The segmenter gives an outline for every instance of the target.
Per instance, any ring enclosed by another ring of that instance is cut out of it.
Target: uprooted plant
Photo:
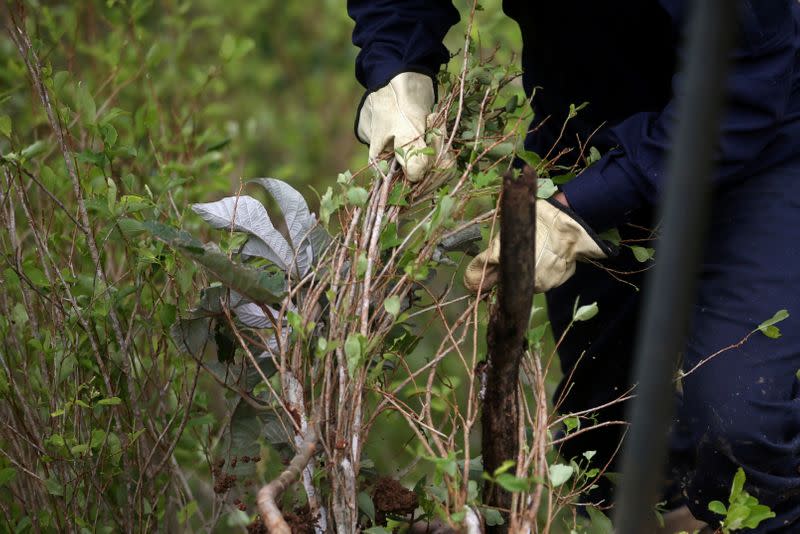
[[[482,390],[480,326],[486,314],[481,301],[464,297],[453,266],[486,235],[497,231],[496,202],[502,173],[509,170],[521,123],[527,117],[516,94],[505,97],[517,72],[491,66],[491,58],[476,58],[467,39],[464,69],[457,75],[441,75],[446,92],[438,107],[433,128],[444,134],[446,149],[420,184],[408,184],[392,159],[378,161],[354,175],[345,171],[322,196],[319,219],[311,214],[301,194],[280,179],[256,178],[244,186],[267,191],[280,215],[273,221],[264,205],[241,189],[238,194],[215,202],[194,205],[192,210],[226,237],[226,251],[154,222],[143,223],[154,236],[201,264],[217,283],[204,290],[200,302],[173,326],[176,342],[237,399],[229,431],[228,455],[254,454],[259,436],[289,456],[299,446],[291,470],[258,494],[262,520],[273,532],[289,532],[275,501],[291,481],[299,477],[316,531],[354,532],[363,527],[379,533],[388,519],[398,525],[435,520],[454,526],[504,523],[503,514],[517,528],[533,529],[544,497],[551,523],[559,510],[592,484],[603,468],[588,467],[592,456],[567,464],[549,464],[550,426],[561,423],[548,410],[544,381],[552,356],[544,367],[536,348],[524,353],[523,372],[532,388],[523,394],[523,426],[534,429],[533,443],[525,443],[525,454],[484,475],[501,488],[519,494],[511,511],[484,507],[477,491],[482,471],[472,443],[483,397],[501,393]],[[434,465],[434,475],[418,481],[414,505],[405,510],[378,510],[369,490],[376,482],[373,464],[365,452],[374,425],[390,413],[398,414],[414,434],[412,472],[420,458]],[[551,174],[571,175],[574,171],[523,153],[540,172],[539,195],[547,198],[554,190]],[[413,353],[419,339],[434,326],[442,333],[437,346],[421,360]],[[597,307],[576,308],[575,321],[590,319]],[[530,335],[534,345],[542,342],[544,324]],[[217,357],[207,358],[207,347],[213,346]],[[424,513],[414,516],[418,498]]]

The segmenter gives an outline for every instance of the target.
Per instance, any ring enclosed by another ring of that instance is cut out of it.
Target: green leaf
[[[317,338],[316,355],[319,357],[321,357],[328,353],[328,340],[324,337],[321,336]]]
[[[775,313],[773,317],[765,321],[758,326],[758,330],[768,337],[775,339],[781,336],[780,329],[774,326],[776,324],[788,318],[789,314],[785,308]]]
[[[201,427],[207,425],[213,425],[216,420],[213,414],[208,413],[192,418],[186,424],[187,428],[196,427]]]
[[[514,153],[515,147],[514,143],[508,142],[500,143],[490,149],[489,154],[494,157],[500,158],[508,156]]]
[[[729,498],[729,502],[732,504],[736,501],[741,493],[742,493],[743,487],[746,478],[743,468],[739,467],[735,475],[732,483],[731,490]]]
[[[347,170],[337,175],[337,183],[339,184],[346,185],[352,182],[352,178],[353,178],[352,174],[350,170]]]
[[[108,150],[113,147],[116,143],[118,136],[117,130],[110,124],[105,124],[100,127],[101,135],[103,139],[105,146],[105,150]]]
[[[380,240],[380,245],[381,251],[396,247],[404,241],[398,236],[396,223],[392,222],[387,224],[381,233]]]
[[[86,83],[81,82],[77,85],[76,92],[76,108],[81,115],[84,123],[89,124],[94,122],[97,113],[95,101],[88,88]]]
[[[244,56],[248,53],[255,48],[255,42],[252,38],[246,37],[239,41],[236,50],[235,57],[240,58]]]
[[[575,174],[570,172],[565,174],[554,176],[551,178],[554,184],[558,185],[562,185],[567,183],[573,180],[576,176]]]
[[[725,516],[727,513],[727,508],[721,501],[715,500],[708,503],[708,509],[713,512],[719,515]]]
[[[95,152],[91,150],[85,150],[81,152],[76,154],[76,158],[79,162],[84,163],[90,164],[102,169],[104,167],[106,159],[106,155],[102,152]]]
[[[540,343],[546,333],[549,322],[546,322],[531,329],[529,329],[526,336],[529,343],[533,344]]]
[[[180,319],[175,322],[170,329],[170,334],[178,349],[194,357],[201,358],[207,347],[213,345],[211,338],[212,330],[211,319],[207,317],[201,317],[197,318]]]
[[[544,199],[550,198],[552,196],[559,190],[550,178],[539,178],[538,181],[537,194],[537,198]]]
[[[518,108],[519,102],[518,95],[514,94],[505,102],[504,108],[507,113],[512,113]]]
[[[110,213],[114,213],[116,204],[117,188],[116,184],[113,179],[109,178],[107,180],[107,190],[106,195],[108,208]]]
[[[473,174],[472,181],[476,188],[484,188],[499,185],[501,181],[500,175],[498,173],[494,168],[489,170],[480,172]]]
[[[27,278],[35,285],[39,287],[49,287],[50,283],[44,274],[39,268],[29,264],[28,264],[23,267],[23,271]]]
[[[516,462],[512,460],[505,460],[499,467],[494,470],[493,476],[497,477],[501,474],[506,472],[516,465]]]
[[[573,476],[574,469],[571,465],[559,464],[554,464],[550,466],[548,471],[550,480],[553,487],[558,487],[568,481]]]
[[[368,493],[364,492],[360,492],[357,497],[358,505],[359,509],[368,517],[371,523],[375,523],[375,509],[373,501],[371,497]]]
[[[101,429],[96,429],[92,431],[90,443],[90,448],[94,449],[98,448],[106,439],[106,435],[107,435],[105,431]]]
[[[197,501],[192,500],[187,505],[178,511],[178,521],[180,524],[184,524],[196,513],[198,509],[198,505]]]
[[[391,206],[408,206],[407,197],[410,192],[410,188],[402,183],[397,183],[392,189],[387,200],[387,204]]]
[[[1,487],[11,482],[16,478],[17,472],[15,468],[11,467],[6,467],[0,470],[0,487]]]
[[[460,523],[465,520],[466,514],[466,510],[460,510],[462,511],[455,512],[450,514],[450,518],[451,522],[456,523]]]
[[[444,195],[439,200],[433,213],[430,224],[427,229],[428,235],[437,228],[449,222],[451,213],[455,203],[455,200],[450,195]]]
[[[73,455],[80,455],[88,451],[89,449],[89,444],[80,444],[73,446],[70,450]]]
[[[21,152],[21,157],[23,161],[28,161],[37,156],[42,154],[46,151],[48,147],[45,142],[40,140],[33,143],[25,148]]]
[[[52,477],[45,480],[45,485],[48,491],[52,495],[59,496],[63,496],[63,485],[59,483],[57,479]]]
[[[523,492],[528,490],[530,486],[529,481],[525,478],[518,477],[510,473],[501,473],[495,478],[495,482],[507,491],[514,493],[515,492]]]
[[[344,347],[348,370],[348,374],[352,377],[354,376],[356,370],[362,362],[363,352],[362,341],[363,335],[351,332],[346,339]]]
[[[286,315],[290,326],[292,329],[292,331],[301,337],[301,339],[305,337],[305,331],[303,326],[304,322],[304,318],[299,314],[293,311],[289,310]]]
[[[105,398],[100,400],[97,404],[103,406],[112,406],[121,404],[122,400],[118,397],[108,397],[110,398]]]
[[[329,225],[330,216],[341,206],[341,199],[338,195],[334,196],[332,188],[329,187],[320,200],[320,219],[324,225]]]
[[[262,440],[268,442],[279,454],[285,452],[288,445],[286,430],[291,425],[274,412],[268,412],[260,411],[240,399],[236,405],[223,441],[220,445],[221,452],[229,458],[247,456],[255,456],[260,454]],[[246,463],[240,461],[235,468],[229,462],[225,469],[241,478],[255,474],[257,465],[253,462]]]
[[[225,60],[229,60],[233,57],[236,47],[235,37],[231,34],[226,34],[223,38],[221,45],[220,52],[220,56]]]
[[[618,228],[612,228],[599,234],[600,239],[607,241],[619,247],[621,241],[621,237]]]
[[[655,248],[649,248],[637,246],[630,246],[631,249],[637,261],[644,263],[653,259],[655,252]]]
[[[12,123],[11,118],[7,115],[0,115],[0,134],[10,138],[12,130]]]
[[[598,149],[592,146],[590,147],[588,156],[586,158],[587,167],[600,160],[602,156]]]
[[[586,507],[585,509],[589,516],[591,522],[592,530],[591,529],[592,534],[614,534],[614,528],[609,518],[602,512],[596,508],[592,507]]]
[[[497,509],[491,508],[480,508],[483,517],[487,525],[490,526],[500,525],[504,524],[504,520],[501,513]]]
[[[767,519],[774,518],[776,515],[768,506],[758,504],[760,505],[751,506],[749,514],[743,525],[744,527],[752,529],[756,528],[761,522]]]
[[[356,261],[356,273],[358,278],[362,278],[366,272],[368,265],[368,261],[367,257],[366,252],[361,252],[358,257]]]
[[[750,511],[749,507],[743,504],[733,503],[729,508],[725,520],[725,526],[730,530],[736,530],[741,528],[749,515]]]
[[[574,321],[585,321],[589,320],[598,314],[599,310],[596,302],[588,305],[580,306],[575,312],[573,318]]]
[[[175,321],[177,317],[177,307],[170,303],[165,303],[160,306],[158,311],[158,315],[160,323],[165,327],[171,326]]]
[[[29,322],[29,317],[25,308],[23,304],[18,302],[13,307],[11,313],[11,318],[14,324],[19,329]]]
[[[768,326],[760,330],[763,334],[768,337],[772,339],[776,339],[782,336],[780,329],[774,326]]]
[[[589,105],[589,103],[588,102],[584,102],[577,106],[574,104],[570,104],[569,111],[568,119],[571,119],[577,116],[578,112],[580,111]]]
[[[569,417],[564,420],[565,427],[568,434],[573,431],[580,428],[580,417]]]
[[[399,316],[400,310],[400,297],[395,295],[388,298],[384,301],[384,307],[387,313],[395,317]]]
[[[369,196],[369,192],[365,188],[359,187],[350,187],[347,192],[347,198],[349,203],[357,206],[361,206],[365,205],[367,201]]]
[[[51,445],[55,447],[65,447],[65,442],[63,438],[60,434],[54,434],[45,439],[45,444]]]

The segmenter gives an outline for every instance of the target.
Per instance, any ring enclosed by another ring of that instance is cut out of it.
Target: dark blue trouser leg
[[[690,507],[695,515],[710,522],[717,518],[706,510],[709,500],[726,500],[736,467],[743,466],[749,479],[745,488],[778,513],[778,517],[761,525],[757,532],[800,532],[800,385],[795,375],[800,367],[800,238],[800,162],[757,176],[717,194],[711,232],[683,363],[686,371],[711,354],[738,341],[779,309],[787,308],[792,316],[779,325],[783,334],[779,339],[770,339],[758,332],[739,348],[724,352],[683,379],[683,395],[675,427],[689,433],[673,435],[673,461],[690,470],[685,478]],[[552,323],[557,334],[568,324],[576,296],[585,304],[597,300],[601,313],[590,322],[579,324],[561,347],[560,355],[565,376],[575,365],[572,384],[562,384],[555,397],[567,392],[561,412],[575,412],[611,401],[627,387],[640,300],[638,293],[595,267],[584,264],[567,284],[547,294]],[[611,457],[621,436],[618,428],[607,427],[566,442],[561,454],[571,458],[586,450],[598,450],[595,465]],[[599,421],[623,418],[624,405],[599,412]],[[612,267],[624,271],[642,267],[623,255]],[[610,490],[602,485],[597,495],[607,498]],[[641,286],[641,275],[624,278]]]
[[[790,164],[771,171],[720,194],[716,202],[706,260],[701,274],[699,291],[684,360],[684,369],[688,370],[708,356],[742,339],[757,325],[781,309],[787,309],[791,316],[779,325],[783,337],[771,339],[758,332],[739,348],[722,353],[683,379],[684,401],[678,416],[690,429],[697,448],[696,466],[688,478],[687,489],[690,507],[695,515],[710,521],[716,518],[707,509],[707,502],[716,499],[726,503],[733,474],[740,465],[747,474],[746,489],[779,516],[762,524],[755,532],[800,532],[800,384],[796,375],[800,365],[800,164]]]

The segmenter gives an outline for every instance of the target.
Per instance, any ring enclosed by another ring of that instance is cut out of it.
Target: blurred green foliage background
[[[68,70],[85,84],[102,83],[101,89],[114,88],[114,82],[129,79],[128,84],[114,90],[114,103],[127,110],[128,98],[141,114],[142,98],[159,96],[158,114],[172,114],[208,143],[229,143],[230,160],[234,165],[224,177],[205,184],[209,195],[234,187],[242,177],[269,176],[317,187],[328,182],[344,169],[363,167],[367,152],[353,136],[354,115],[363,89],[354,78],[354,63],[358,50],[351,42],[352,23],[343,1],[292,2],[233,0],[109,0],[89,2],[67,2],[30,0],[30,20],[45,32],[54,70]],[[483,1],[472,34],[487,55],[497,49],[497,62],[512,61],[521,48],[518,29],[502,12],[499,0]],[[4,112],[14,117],[25,113],[31,105],[24,92],[14,90],[26,84],[25,75],[7,59],[17,54],[9,40],[2,39],[0,49],[7,60],[0,76]],[[447,68],[458,71],[470,2],[456,1],[463,18],[449,33],[445,42],[454,57]],[[187,103],[188,94],[196,98]]]

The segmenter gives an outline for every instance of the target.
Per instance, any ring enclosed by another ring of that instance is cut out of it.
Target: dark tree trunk
[[[504,177],[501,202],[500,261],[500,273],[497,303],[492,310],[487,334],[488,361],[482,417],[482,450],[484,471],[490,474],[506,460],[516,461],[519,449],[518,429],[519,417],[518,379],[520,363],[525,350],[525,337],[534,294],[535,238],[535,209],[537,177],[533,169],[527,168],[517,179],[509,174]],[[512,494],[487,480],[484,487],[484,503],[505,512],[511,508]],[[508,533],[508,514],[504,513],[506,524],[487,528],[488,533]]]

